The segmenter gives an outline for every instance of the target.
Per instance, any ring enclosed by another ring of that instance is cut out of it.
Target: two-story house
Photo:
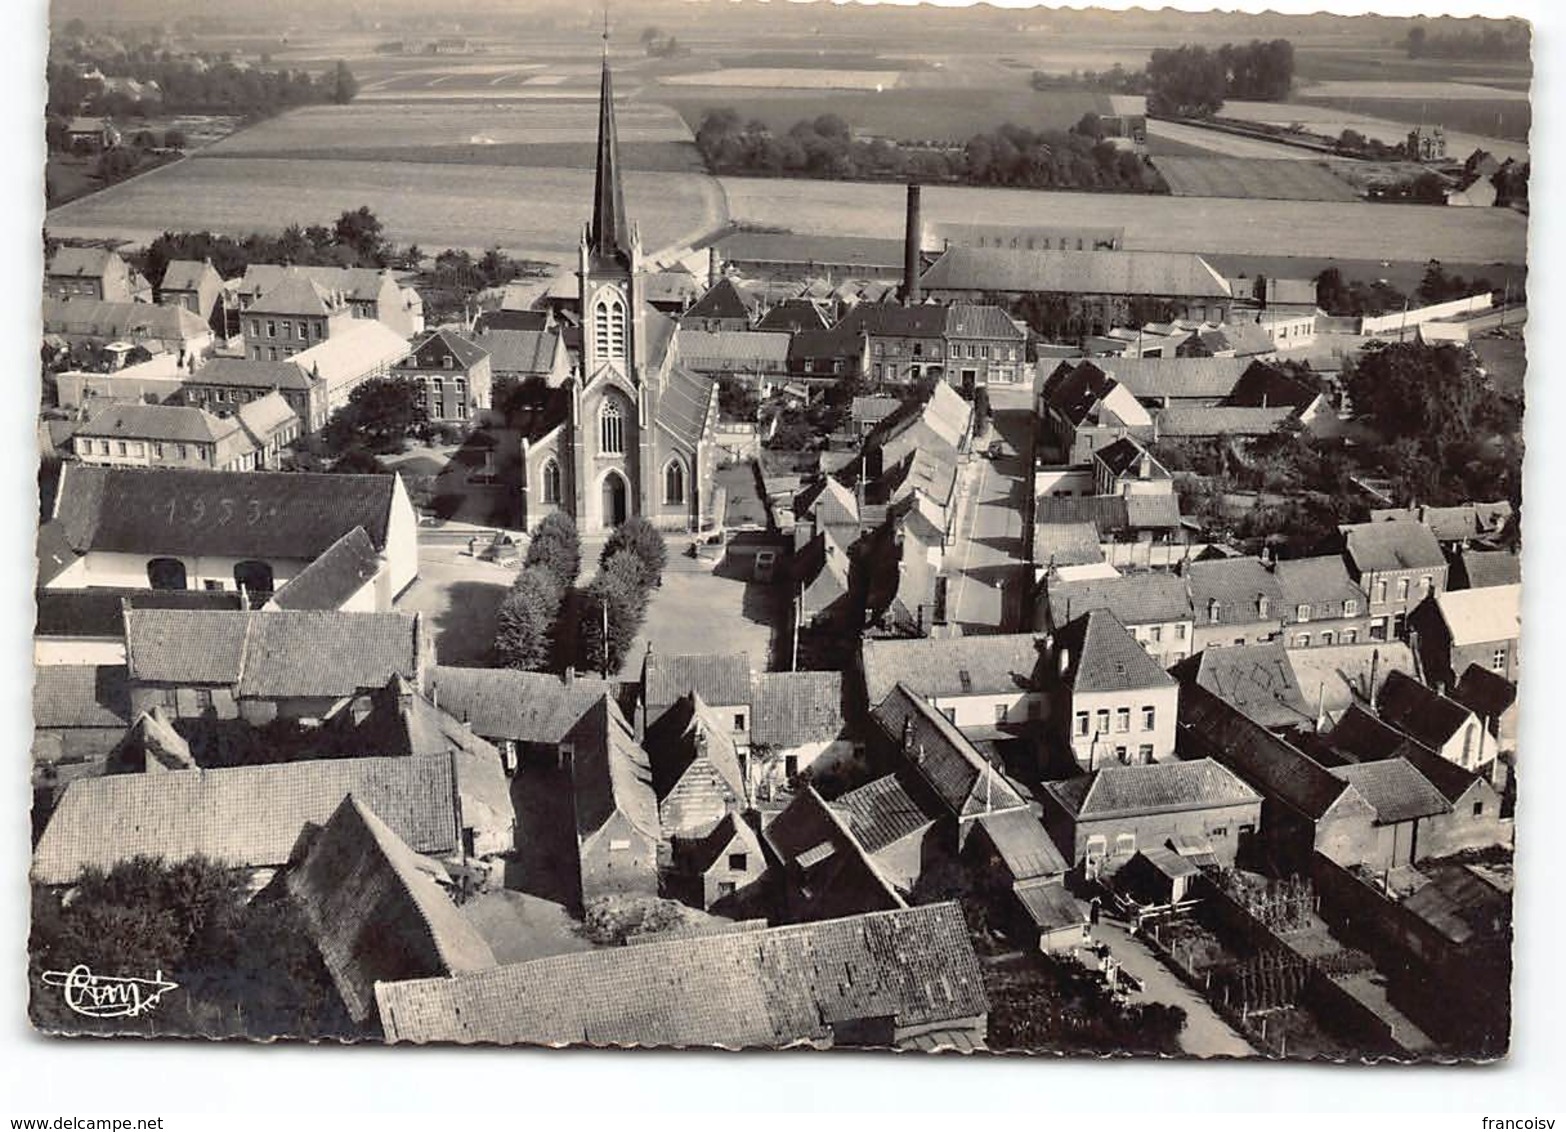
[[[1036,628],[1045,633],[1054,633],[1088,610],[1101,609],[1111,611],[1159,666],[1166,668],[1186,658],[1193,650],[1194,613],[1185,580],[1176,574],[1145,573],[1064,580],[1058,570],[1046,573],[1040,584],[1040,600],[1035,605]]]
[[[464,423],[491,406],[491,364],[488,352],[467,338],[450,329],[443,328],[429,332],[412,344],[408,356],[396,365],[394,374],[419,381],[421,389],[421,402],[431,421]]]
[[[1430,594],[1409,617],[1410,637],[1429,680],[1450,689],[1470,666],[1477,666],[1515,685],[1520,673],[1521,584]]]
[[[1174,491],[1172,475],[1139,443],[1127,435],[1095,451],[1091,460],[1095,494],[1101,496],[1172,495]]]
[[[1102,609],[1085,612],[1066,624],[1047,641],[1048,673],[1044,679],[1049,690],[1051,730],[1055,749],[1068,755],[1077,766],[1088,772],[1112,764],[1144,764],[1173,758],[1180,686],[1153,660],[1112,612]]]
[[[1369,637],[1374,640],[1402,640],[1407,634],[1409,613],[1426,598],[1445,592],[1449,566],[1432,529],[1421,522],[1398,520],[1346,525],[1340,528],[1345,541],[1345,555],[1356,584],[1367,597]]]
[[[236,286],[236,295],[242,309],[250,309],[257,297],[274,289],[285,277],[304,277],[344,299],[353,318],[379,321],[405,338],[411,338],[425,330],[422,299],[414,288],[399,285],[388,270],[251,263]]]
[[[1146,441],[1153,436],[1152,416],[1130,391],[1092,362],[1062,362],[1043,382],[1038,394],[1038,424],[1047,462],[1074,466],[1090,464],[1094,453],[1124,436]]]
[[[970,738],[992,739],[998,730],[1044,719],[1047,696],[1040,682],[1044,640],[1029,633],[967,636],[941,639],[866,640],[861,644],[860,663],[868,705],[874,709],[901,683],[929,702]]]
[[[839,322],[838,331],[852,338],[867,341],[868,375],[871,381],[899,384],[917,383],[927,377],[940,378],[945,373],[946,354],[945,337],[947,312],[945,307],[925,304],[906,306],[894,303],[863,302],[857,305]]]
[[[243,313],[241,324],[246,356],[253,361],[276,361],[291,358],[347,329],[355,321],[345,294],[326,287],[303,274],[289,272],[269,288],[254,294]]]
[[[45,270],[44,297],[68,301],[82,300],[121,303],[152,301],[152,289],[145,279],[114,251],[103,248],[60,246],[49,259]]]
[[[301,435],[300,420],[280,394],[275,391],[221,416],[197,407],[172,405],[109,404],[78,428],[71,438],[74,454],[84,463],[131,467],[202,468],[223,471],[273,470],[279,465],[283,450]]]
[[[949,383],[961,389],[965,396],[971,396],[976,387],[991,384],[1014,384],[1031,376],[1026,360],[1026,330],[998,306],[956,303],[946,309],[944,341],[946,354],[946,377]]]
[[[167,263],[163,278],[157,289],[158,301],[160,305],[181,307],[210,323],[223,292],[223,280],[209,259],[200,262],[192,260],[172,260]]]
[[[1285,598],[1273,564],[1253,557],[1192,562],[1183,570],[1190,589],[1194,618],[1193,652],[1213,647],[1263,643],[1279,637],[1285,618]]]
[[[326,382],[315,379],[308,371],[291,361],[256,361],[246,358],[214,357],[182,379],[181,396],[185,403],[220,415],[277,392],[299,419],[301,435],[314,433],[325,425],[329,417]]]
[[[1282,594],[1283,637],[1289,648],[1328,647],[1340,644],[1354,644],[1368,637],[1369,619],[1365,594],[1355,582],[1341,556],[1330,555],[1277,561],[1273,570]]]

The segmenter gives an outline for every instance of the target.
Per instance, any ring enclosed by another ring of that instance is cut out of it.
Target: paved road
[[[1198,1057],[1255,1057],[1258,1053],[1198,995],[1141,942],[1116,923],[1103,920],[1092,929],[1094,937],[1108,946],[1114,958],[1143,984],[1143,992],[1129,996],[1131,1002],[1156,1002],[1179,1006],[1185,1010],[1187,1017],[1186,1025],[1179,1037],[1181,1048],[1187,1054]]]
[[[1007,452],[996,461],[977,455],[969,477],[970,494],[959,517],[956,537],[948,552],[946,571],[950,577],[948,618],[969,633],[1017,630],[1023,588],[1028,573],[1023,554],[1023,514],[1028,486],[1027,453],[1030,388],[992,390],[994,433],[1004,444]]]

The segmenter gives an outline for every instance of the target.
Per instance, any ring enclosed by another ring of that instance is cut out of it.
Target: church
[[[680,365],[677,323],[647,303],[645,270],[639,234],[627,215],[622,186],[610,68],[606,57],[602,69],[593,208],[579,248],[580,361],[563,385],[551,389],[522,436],[524,528],[531,531],[551,512],[567,512],[584,533],[606,531],[637,515],[668,531],[695,531],[712,524],[712,486],[716,462],[717,387],[711,380],[692,374]]]

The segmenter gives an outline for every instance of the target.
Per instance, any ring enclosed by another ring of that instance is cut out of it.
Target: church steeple
[[[631,248],[630,227],[625,208],[621,182],[611,76],[607,53],[607,28],[605,35],[606,43],[601,85],[596,171],[593,210],[588,232],[589,249],[594,257],[617,262],[627,267],[631,264]]]

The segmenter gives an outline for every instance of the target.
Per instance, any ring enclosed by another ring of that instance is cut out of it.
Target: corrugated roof
[[[1438,541],[1429,527],[1422,523],[1406,521],[1376,522],[1345,525],[1340,529],[1344,537],[1349,558],[1360,573],[1419,568],[1436,569],[1447,565]]]
[[[861,660],[869,706],[879,706],[902,682],[917,696],[942,697],[1030,692],[1038,690],[1037,670],[1043,661],[1043,640],[1034,634],[1000,634],[943,638],[865,639],[861,646]]]
[[[456,978],[379,984],[376,995],[388,1041],[523,1044],[587,1043],[656,1046],[780,1047],[798,1042],[830,1042],[834,1023],[889,1017],[901,1028],[920,1028],[982,1016],[988,1009],[981,973],[958,905],[947,903],[755,931],[705,935],[516,964]]]
[[[143,775],[129,774],[75,780],[66,789],[35,851],[32,874],[42,884],[69,884],[90,866],[105,870],[136,856],[159,856],[172,861],[199,855],[237,867],[274,867],[288,862],[307,824],[323,825],[350,793],[372,809],[417,853],[446,853],[457,848],[459,826],[450,758],[439,754],[427,757],[346,758]]]
[[[922,276],[921,285],[926,291],[982,291],[1208,298],[1230,298],[1229,283],[1197,254],[1150,251],[1027,251],[957,246],[947,249]]]
[[[1521,608],[1521,584],[1513,584],[1458,591],[1450,591],[1437,594],[1434,599],[1456,647],[1514,640],[1520,636]]]
[[[349,794],[312,841],[301,863],[286,874],[289,893],[304,915],[311,936],[352,1018],[363,1023],[375,1008],[375,983],[413,978],[467,974],[496,965],[489,946],[431,876],[438,866],[417,855],[360,799]]]
[[[1104,766],[1086,777],[1085,791],[1080,782],[1071,790],[1057,789],[1055,783],[1044,784],[1075,818],[1083,819],[1212,808],[1261,802],[1263,797],[1228,768],[1210,758],[1192,760],[1124,766]]]
[[[33,704],[33,722],[36,729],[73,728],[124,728],[130,721],[130,707],[126,668],[122,665],[107,666],[87,665],[37,665],[34,669]]]
[[[1452,806],[1439,791],[1405,759],[1400,757],[1333,768],[1330,773],[1353,786],[1376,810],[1376,825],[1393,824],[1451,812]]]
[[[1062,680],[1077,693],[1118,691],[1173,686],[1175,682],[1148,654],[1113,613],[1104,609],[1087,611],[1061,627],[1056,634],[1055,649],[1068,653]]]
[[[282,610],[336,610],[374,578],[380,569],[381,560],[363,527],[355,527],[275,593],[268,604]]]
[[[315,559],[355,526],[363,526],[377,549],[385,546],[397,482],[394,476],[212,471],[201,469],[137,469],[72,465],[61,474],[55,510],[71,546],[78,552],[103,551],[158,555]]]

